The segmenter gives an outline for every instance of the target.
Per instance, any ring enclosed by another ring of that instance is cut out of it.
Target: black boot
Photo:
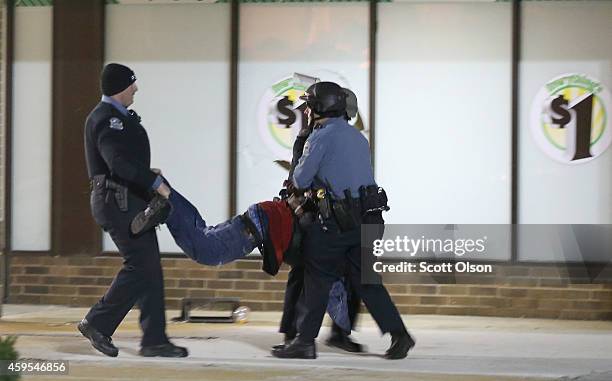
[[[283,348],[291,343],[291,341],[296,337],[294,336],[290,336],[286,334],[285,333],[284,342],[273,346],[272,349],[275,350]]]
[[[397,332],[391,332],[392,339],[390,348],[386,351],[385,358],[393,360],[396,359],[402,359],[406,357],[409,350],[415,345],[415,341],[405,329]]]
[[[177,346],[171,343],[158,345],[150,346],[144,346],[140,349],[139,354],[144,357],[174,357],[172,358],[187,357],[188,355],[188,350],[183,347]]]
[[[118,353],[118,349],[114,345],[111,338],[103,334],[90,325],[87,319],[83,319],[78,325],[77,327],[84,337],[86,337],[91,343],[93,347],[102,353],[108,356],[113,357],[117,357]]]
[[[299,336],[290,343],[278,349],[273,349],[271,353],[274,357],[281,358],[287,358],[310,359],[316,359],[316,348],[314,340],[307,340],[301,339]]]
[[[131,233],[134,235],[138,235],[149,230],[166,221],[171,211],[171,206],[168,200],[160,195],[155,195],[145,210],[137,214],[131,222],[130,227]]]
[[[325,344],[331,347],[335,347],[348,352],[355,353],[360,353],[365,351],[362,345],[352,340],[349,335],[342,331],[333,330],[331,334],[326,341]]]

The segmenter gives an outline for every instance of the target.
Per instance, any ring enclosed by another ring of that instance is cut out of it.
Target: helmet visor
[[[358,110],[357,98],[355,94],[350,90],[346,88],[341,89],[343,90],[343,91],[346,95],[346,112],[347,114],[351,119],[357,116]]]
[[[309,99],[309,94],[307,93],[302,94],[304,95],[300,95],[293,105],[293,109],[296,110],[306,104]]]
[[[309,87],[318,82],[320,82],[320,78],[298,73],[293,73],[293,79],[294,83],[299,83],[308,89]],[[303,95],[299,96],[293,106],[293,109],[297,109],[301,107],[305,103],[307,102],[308,98],[308,94],[304,93]]]

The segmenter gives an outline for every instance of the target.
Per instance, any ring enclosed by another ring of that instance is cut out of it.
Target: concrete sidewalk
[[[74,328],[87,309],[49,306],[5,305],[0,323],[0,335],[13,334],[18,336],[18,350],[23,358],[68,360],[70,364],[69,376],[26,376],[24,380],[236,380],[244,381],[311,380],[359,381],[364,380],[483,381],[551,380],[612,381],[612,322],[593,322],[419,315],[403,317],[418,344],[406,360],[390,361],[380,358],[389,344],[389,336],[382,337],[369,317],[364,315],[355,339],[368,346],[368,353],[354,356],[319,344],[317,360],[279,360],[269,355],[269,348],[281,340],[281,335],[276,332],[280,313],[252,313],[248,324],[211,324],[169,323],[168,330],[174,342],[189,348],[191,356],[186,359],[146,359],[138,356],[140,332],[137,323],[138,311],[130,313],[113,338],[120,351],[119,358],[105,357],[94,350]],[[178,311],[167,311],[168,318],[178,316]],[[324,338],[329,330],[325,327],[319,337]]]

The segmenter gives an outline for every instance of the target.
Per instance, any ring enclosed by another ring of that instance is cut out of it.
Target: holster
[[[318,201],[319,213],[322,219],[325,220],[329,220],[332,216],[332,202],[329,196],[324,198]]]
[[[372,185],[368,186],[361,186],[359,189],[360,198],[360,202],[362,206],[362,218],[369,214],[390,210],[390,207],[388,205],[388,200],[386,192],[383,188],[376,185]]]
[[[113,181],[107,178],[107,189],[114,193],[114,198],[119,210],[122,212],[128,212],[128,189],[127,187]]]
[[[344,190],[345,199],[333,199],[330,197],[325,197],[318,202],[320,216],[323,222],[333,217],[342,233],[356,229],[367,220],[369,215],[380,215],[381,212],[390,210],[386,193],[384,189],[375,185],[359,187],[359,198],[353,198],[349,189]]]
[[[105,175],[96,175],[92,180],[92,189],[103,189],[107,190],[105,198],[106,203],[110,202],[111,193],[119,210],[122,212],[127,212],[129,207],[128,202],[128,187],[117,182],[111,179]]]
[[[359,199],[354,199],[351,195],[350,190],[344,190],[345,198],[340,200],[334,200],[331,202],[333,215],[340,230],[342,232],[350,231],[358,228],[361,223],[361,207]]]

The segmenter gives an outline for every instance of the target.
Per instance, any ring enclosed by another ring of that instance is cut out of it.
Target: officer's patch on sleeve
[[[119,118],[113,117],[110,120],[110,125],[109,125],[111,129],[122,130],[123,130],[124,127],[122,122]]]

